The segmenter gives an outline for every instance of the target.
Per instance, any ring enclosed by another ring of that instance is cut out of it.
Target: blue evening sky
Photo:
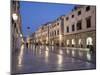
[[[43,24],[48,23],[46,22],[50,22],[54,20],[55,20],[62,15],[68,14],[73,8],[75,6],[71,4],[65,4],[51,3],[45,3],[41,2],[43,3],[38,2],[34,2],[20,1],[20,11],[22,22],[22,31],[24,35],[25,36],[29,35],[37,30],[37,28]],[[27,27],[30,27],[30,29],[27,29]]]

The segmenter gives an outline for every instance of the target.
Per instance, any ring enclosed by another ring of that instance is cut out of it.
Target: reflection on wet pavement
[[[91,56],[87,51],[87,59],[90,60],[91,60]]]
[[[58,64],[62,64],[63,58],[61,55],[57,55],[58,59],[57,63],[58,61]]]
[[[86,61],[75,58],[72,57],[74,57],[87,58],[87,60],[91,60],[91,54],[90,56],[89,52],[84,52],[75,50],[71,50],[65,49],[64,51],[64,49],[52,46],[39,46],[41,45],[37,46],[33,45],[30,44],[28,48],[24,45],[22,45],[19,53],[17,57],[15,58],[18,64],[13,66],[16,66],[16,68],[14,72],[15,73],[27,73],[42,72],[56,71],[60,71],[64,70],[69,71],[67,70],[72,70],[87,69],[95,69],[96,66],[94,65],[96,64]]]
[[[20,53],[18,57],[18,67],[21,67],[22,66],[22,62],[24,49],[24,45],[22,45],[21,48]]]

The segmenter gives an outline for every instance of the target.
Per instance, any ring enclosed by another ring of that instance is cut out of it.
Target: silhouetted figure
[[[36,42],[35,46],[35,50],[38,44]]]
[[[94,51],[94,49],[92,45],[90,45],[90,52],[93,53]]]
[[[36,43],[35,45],[35,50],[36,48]]]
[[[26,41],[26,46],[28,49],[28,43]]]

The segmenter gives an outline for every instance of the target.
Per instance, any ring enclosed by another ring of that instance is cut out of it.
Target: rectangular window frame
[[[66,31],[68,34],[69,30],[69,26],[66,27]]]
[[[91,28],[91,16],[90,16],[86,18],[86,28]]]
[[[77,30],[82,30],[82,20],[79,20],[77,23]]]
[[[73,23],[72,27],[72,31],[75,31],[75,25]]]

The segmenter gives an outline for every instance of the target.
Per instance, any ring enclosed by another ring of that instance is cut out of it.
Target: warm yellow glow
[[[24,43],[24,39],[22,37],[21,41]]]
[[[72,39],[72,45],[75,45],[75,39]]]
[[[52,45],[54,45],[54,41],[52,41]]]
[[[87,53],[87,59],[90,60],[91,60],[91,55],[88,51]]]
[[[94,40],[90,37],[88,37],[86,41],[87,45],[93,45],[92,41]]]
[[[49,51],[48,45],[47,47],[46,45],[46,50]]]
[[[45,51],[45,62],[48,62],[49,60],[48,61],[49,51]]]
[[[82,57],[83,55],[83,54],[80,50],[79,52],[79,56]]]
[[[46,41],[48,41],[48,37],[46,37]]]
[[[67,54],[69,54],[71,52],[68,50],[66,50]]]
[[[80,38],[79,41],[79,46],[81,44],[82,40]]]
[[[20,53],[18,57],[18,66],[21,67],[22,66],[22,62],[24,49],[24,45],[22,45],[21,48]]]
[[[54,50],[54,46],[51,47],[52,51]]]
[[[15,20],[15,22],[18,18],[17,14],[15,13],[12,14],[13,20]]]
[[[48,51],[45,51],[45,57],[48,57],[49,53]]]
[[[63,54],[63,51],[61,50],[58,51],[60,52],[58,53]]]
[[[72,50],[72,56],[75,56],[75,52],[76,51]]]
[[[20,34],[20,37],[22,37],[22,34]]]
[[[62,35],[59,35],[59,40],[62,40]]]
[[[58,55],[58,64],[62,64],[63,59],[62,55]]]
[[[69,40],[67,40],[67,45],[69,45]]]

